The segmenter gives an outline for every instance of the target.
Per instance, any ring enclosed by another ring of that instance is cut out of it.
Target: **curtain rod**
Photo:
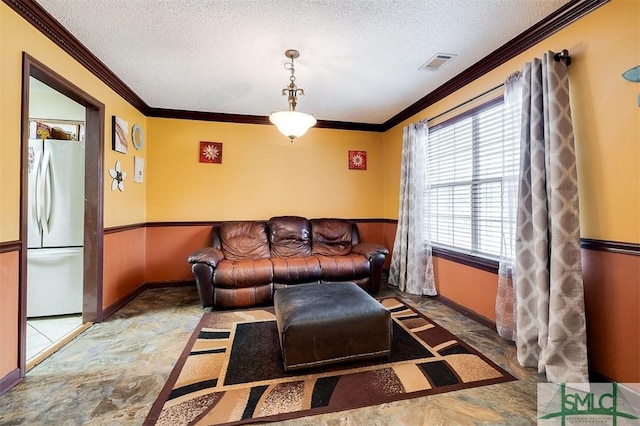
[[[431,118],[427,119],[427,123],[443,116],[476,100],[493,92],[503,87],[505,83],[502,83],[485,91],[443,112],[438,114]],[[563,61],[568,67],[571,63],[571,58],[567,49],[563,49],[562,51],[554,54],[554,59],[556,62]]]
[[[503,87],[505,83],[502,83],[485,91],[451,108],[428,119],[427,118],[427,122],[434,120],[441,117],[466,105],[480,98],[489,94],[494,91],[499,89]]]

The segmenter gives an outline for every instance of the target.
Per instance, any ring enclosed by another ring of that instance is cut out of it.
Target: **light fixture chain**
[[[294,57],[292,55],[290,58],[290,62],[286,62],[284,65],[284,69],[291,71],[290,81],[289,85],[284,89],[283,88],[282,94],[288,96],[289,111],[295,111],[297,104],[297,95],[304,95],[304,90],[296,87],[295,80],[296,80],[295,73]]]

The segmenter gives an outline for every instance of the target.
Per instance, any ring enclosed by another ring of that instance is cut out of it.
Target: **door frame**
[[[29,113],[29,78],[33,77],[85,107],[85,168],[83,278],[83,299],[82,318],[83,322],[99,322],[103,320],[102,298],[103,278],[103,211],[104,180],[103,175],[105,105],[27,53],[23,51],[22,84],[21,134],[20,215],[20,232],[21,248],[19,272],[19,343],[18,354],[20,377],[24,377],[26,373],[27,283],[28,165]]]

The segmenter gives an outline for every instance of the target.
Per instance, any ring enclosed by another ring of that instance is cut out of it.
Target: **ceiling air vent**
[[[432,71],[437,69],[450,60],[458,55],[442,53],[438,53],[430,59],[418,69],[420,70],[430,70]]]

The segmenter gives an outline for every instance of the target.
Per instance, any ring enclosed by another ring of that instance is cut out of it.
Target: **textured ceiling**
[[[283,68],[285,49],[297,49],[302,53],[295,63],[297,83],[305,92],[297,108],[322,120],[380,124],[386,121],[566,4],[567,0],[196,0],[36,0],[41,5],[151,107],[181,110],[265,116],[276,110],[286,109],[287,102],[280,92],[288,82],[289,73]],[[418,70],[436,52],[458,55],[436,71]]]

